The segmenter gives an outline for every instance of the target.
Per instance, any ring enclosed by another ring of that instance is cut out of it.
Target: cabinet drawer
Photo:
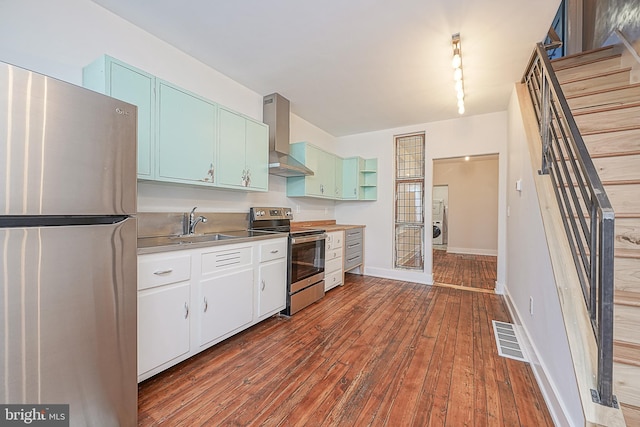
[[[327,250],[325,254],[325,259],[327,262],[334,259],[341,258],[342,256],[342,249],[337,249],[335,250]]]
[[[203,253],[201,260],[201,271],[203,275],[214,273],[228,269],[246,266],[251,266],[252,262],[252,250],[251,246],[246,246],[244,247],[237,247],[224,250],[219,250]]]
[[[341,285],[343,282],[343,275],[342,270],[325,275],[325,291],[333,288],[334,287]]]
[[[337,231],[335,232],[331,232],[327,233],[326,244],[326,250],[337,249],[342,247],[343,245],[343,232],[341,231]]]
[[[348,244],[349,241],[358,240],[362,240],[363,233],[363,229],[361,228],[353,228],[355,229],[350,229],[345,231],[345,240]]]
[[[330,260],[325,261],[325,277],[328,273],[332,273],[338,270],[342,271],[342,257],[341,257]]]
[[[358,265],[362,264],[362,255],[361,253],[359,254],[345,257],[344,267],[345,271]]]
[[[272,260],[286,257],[287,251],[287,239],[266,243],[260,244],[260,262],[264,262]]]
[[[357,254],[362,254],[362,241],[353,241],[351,242],[347,242],[345,250],[345,257],[347,257],[348,258]]]
[[[190,279],[191,265],[191,255],[159,254],[139,257],[138,264],[138,290],[185,281]]]

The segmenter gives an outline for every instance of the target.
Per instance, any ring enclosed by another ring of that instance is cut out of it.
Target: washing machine
[[[442,221],[433,221],[433,239],[432,244],[435,245],[442,245],[443,243],[443,232]]]

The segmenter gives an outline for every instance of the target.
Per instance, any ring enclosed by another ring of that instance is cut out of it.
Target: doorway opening
[[[498,210],[498,154],[439,159],[433,160],[432,219],[434,232],[432,242],[433,259],[432,270],[434,283],[488,290],[494,290],[497,278]],[[440,232],[436,233],[436,226]]]

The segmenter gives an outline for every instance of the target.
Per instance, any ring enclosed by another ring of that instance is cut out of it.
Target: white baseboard
[[[365,267],[364,275],[384,278],[388,279],[420,283],[429,285],[433,285],[433,278],[432,274],[428,274],[423,272],[419,272],[404,270],[388,269]]]
[[[508,309],[512,319],[517,328],[532,369],[538,385],[549,410],[551,416],[556,426],[573,426],[571,419],[566,415],[567,413],[564,403],[553,382],[548,375],[544,364],[539,357],[538,350],[527,329],[523,324],[522,319],[518,310],[512,300],[507,287],[503,285],[504,294]]]
[[[470,248],[462,248],[447,246],[447,253],[467,254],[474,255],[478,255],[497,256],[497,250],[488,249]]]

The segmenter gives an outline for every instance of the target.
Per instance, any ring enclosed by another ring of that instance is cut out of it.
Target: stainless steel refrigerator
[[[0,62],[0,315],[2,322],[0,329],[0,404],[69,404],[70,426],[133,426],[137,424],[136,339],[136,150],[136,107],[61,81]]]

